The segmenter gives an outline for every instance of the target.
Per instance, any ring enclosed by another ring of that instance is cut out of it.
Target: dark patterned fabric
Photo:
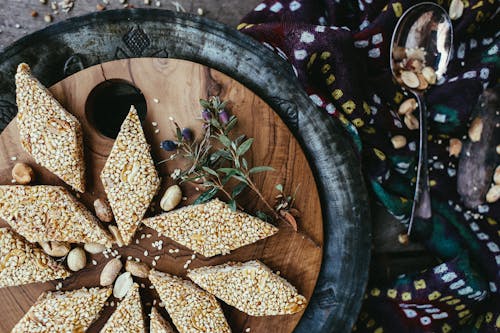
[[[462,17],[454,21],[454,53],[445,77],[426,93],[430,125],[429,145],[430,177],[433,213],[432,222],[416,221],[413,236],[422,242],[444,263],[424,272],[402,276],[389,285],[369,288],[355,331],[362,332],[497,332],[500,327],[499,307],[500,290],[500,203],[484,204],[473,210],[465,209],[456,189],[458,158],[449,155],[448,147],[451,137],[465,140],[472,111],[482,91],[498,82],[500,34],[499,6],[497,0],[462,0],[465,6]],[[361,159],[366,178],[375,197],[404,224],[408,222],[414,190],[418,130],[409,130],[397,113],[398,106],[411,96],[393,83],[389,65],[389,53],[391,36],[399,17],[417,1],[357,0],[265,0],[244,18],[238,29],[261,42],[291,64],[293,70],[312,100],[319,108],[318,112],[326,112],[339,119],[351,136]],[[399,150],[394,148],[390,139],[396,135],[405,135],[408,144]],[[450,2],[441,0],[436,2],[448,9]]]

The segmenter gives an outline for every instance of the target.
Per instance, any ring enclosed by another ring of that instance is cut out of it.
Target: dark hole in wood
[[[131,105],[134,105],[138,113],[140,120],[145,121],[147,110],[146,101],[141,91],[130,83],[123,80],[108,80],[96,86],[90,93],[86,103],[86,116],[90,123],[103,135],[110,138],[115,139],[119,132],[120,128],[130,109]]]

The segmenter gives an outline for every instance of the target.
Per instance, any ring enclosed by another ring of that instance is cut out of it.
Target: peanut
[[[121,274],[116,280],[113,290],[113,296],[117,298],[121,298],[125,297],[132,286],[133,284],[133,280],[130,272],[126,272],[122,274]]]
[[[437,78],[437,76],[434,69],[431,67],[427,66],[422,69],[422,74],[425,79],[428,83],[432,85],[436,84]]]
[[[413,112],[417,107],[418,106],[417,101],[413,98],[412,98],[405,100],[400,106],[397,112],[401,115],[405,115],[405,114]]]
[[[460,153],[462,149],[462,144],[461,140],[455,138],[451,138],[449,144],[449,156],[452,156],[459,157]]]
[[[398,242],[403,245],[407,245],[409,242],[409,237],[407,233],[402,233],[398,235]]]
[[[150,269],[148,265],[142,262],[137,262],[133,260],[128,260],[125,265],[125,269],[126,271],[131,273],[131,275],[136,277],[143,278],[147,278],[149,274]]]
[[[415,88],[419,87],[420,83],[418,76],[413,72],[409,71],[402,71],[401,74],[401,78],[404,84],[409,88]]]
[[[81,248],[77,247],[70,251],[67,257],[67,262],[69,269],[76,272],[84,268],[86,264],[86,258],[85,251]]]
[[[106,248],[104,245],[96,243],[87,243],[89,244],[84,244],[84,250],[91,254],[98,254],[103,252]]]
[[[452,20],[455,20],[461,17],[463,13],[464,7],[462,0],[452,0],[449,9],[449,15]]]
[[[110,225],[108,228],[110,232],[114,238],[115,241],[118,246],[121,247],[124,245],[123,239],[119,230],[117,226],[113,225]]]
[[[393,49],[393,56],[394,60],[399,61],[400,61],[406,58],[406,48],[399,46],[395,46]]]
[[[494,182],[496,185],[500,185],[500,165],[496,167],[494,175]]]
[[[397,135],[393,137],[392,136],[391,141],[392,143],[394,148],[397,149],[403,148],[407,143],[407,141],[405,137],[401,135]]]
[[[497,201],[500,197],[500,185],[493,185],[489,190],[486,196],[486,201],[489,203],[493,203]]]
[[[415,130],[419,128],[419,122],[417,118],[411,113],[407,113],[406,115],[405,113],[404,121],[409,130]]]
[[[121,262],[118,258],[113,258],[115,259],[112,259],[106,264],[101,272],[100,277],[100,285],[103,286],[109,286],[113,284],[120,272],[123,266]]]
[[[472,142],[478,142],[482,139],[481,138],[483,127],[483,123],[481,119],[482,118],[476,117],[472,122],[468,132],[469,137]]]
[[[53,241],[49,242],[41,242],[39,243],[45,253],[53,257],[63,257],[68,254],[71,248],[69,244],[61,242]]]
[[[30,183],[34,180],[34,172],[32,168],[28,165],[24,163],[16,163],[12,170],[12,177],[17,183],[22,185],[26,185]]]
[[[111,208],[107,200],[99,198],[94,201],[94,206],[97,217],[103,222],[111,222],[113,219],[113,213]]]
[[[169,211],[173,209],[181,202],[182,198],[182,193],[181,188],[177,185],[173,185],[168,188],[165,192],[160,202],[160,207],[165,211]]]

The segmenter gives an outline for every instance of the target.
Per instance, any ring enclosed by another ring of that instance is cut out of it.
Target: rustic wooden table
[[[404,231],[404,228],[380,207],[373,204],[373,247],[371,279],[376,280],[392,278],[402,273],[418,270],[431,266],[436,262],[419,244],[400,245],[398,241],[398,234]],[[109,4],[105,4],[103,0],[74,0],[74,6],[67,14],[61,6],[56,9],[52,9],[51,2],[62,2],[62,0],[53,1],[47,0],[47,4],[42,4],[42,0],[0,0],[0,50],[25,35],[43,28],[51,23],[44,21],[49,13],[54,23],[75,16],[81,15],[98,10],[97,5],[104,6],[108,9],[123,8],[122,0],[108,0]],[[125,5],[131,5],[135,7],[150,7],[155,8],[159,4],[160,8],[172,10],[183,10],[196,13],[201,9],[206,16],[234,27],[242,17],[260,2],[260,0],[179,0],[175,1],[167,0],[149,0],[150,4],[145,4],[145,0],[127,0]],[[32,17],[35,11],[39,16]]]

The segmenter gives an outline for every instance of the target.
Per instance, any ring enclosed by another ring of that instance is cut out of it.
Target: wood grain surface
[[[157,163],[170,155],[159,148],[160,141],[174,137],[172,118],[183,127],[189,127],[199,134],[200,128],[198,99],[213,95],[220,95],[222,99],[230,101],[228,109],[239,117],[240,122],[235,131],[256,138],[254,146],[247,156],[251,165],[271,165],[276,171],[255,177],[256,182],[267,198],[272,199],[277,194],[273,185],[283,183],[287,192],[291,192],[299,185],[296,204],[301,214],[299,221],[299,233],[294,232],[290,226],[281,223],[279,233],[270,238],[237,250],[226,256],[219,256],[209,259],[199,256],[191,263],[190,268],[219,264],[229,261],[244,261],[258,258],[293,284],[308,300],[313,292],[321,264],[323,236],[321,207],[313,175],[306,159],[298,143],[278,116],[263,101],[242,85],[221,73],[198,64],[181,60],[142,58],[116,61],[92,67],[78,73],[53,86],[51,90],[60,102],[81,121],[84,131],[88,187],[87,192],[80,198],[90,209],[94,199],[105,196],[99,175],[113,144],[113,140],[99,133],[88,119],[92,112],[87,101],[90,92],[99,84],[107,80],[123,80],[132,84],[143,92],[147,105],[147,114],[143,124],[147,139],[151,145],[153,158]],[[122,257],[122,261],[131,256],[151,264],[155,256],[160,256],[155,269],[183,276],[187,273],[183,266],[192,255],[191,251],[164,237],[159,238],[153,230],[143,227],[136,235],[134,242],[130,246],[116,249]],[[31,306],[42,291],[55,289],[57,282],[0,289],[0,300],[2,304],[0,315],[0,332],[8,332]],[[21,148],[16,124],[12,122],[0,136],[0,184],[11,184],[12,156],[33,166],[37,176],[36,184],[64,184],[46,170],[38,166]],[[250,317],[229,306],[224,306],[224,311],[234,332],[242,332],[250,326],[252,332],[292,332],[302,315],[267,317]],[[98,286],[100,271],[108,260],[100,254],[88,257],[87,266],[64,281],[62,290],[70,290],[86,286]],[[162,182],[161,195],[166,187],[175,183],[169,176],[175,168],[180,166],[178,162],[169,162],[157,166]],[[146,314],[150,311],[152,302],[159,299],[145,279],[135,279],[146,286],[140,291]],[[244,192],[241,202],[247,211],[253,212],[261,208],[255,196]],[[186,184],[181,186],[187,199],[182,205],[191,203],[199,193],[194,184]],[[108,306],[90,331],[95,332],[101,327],[112,312],[113,306]],[[155,199],[147,216],[152,216],[159,213],[158,198]],[[152,247],[152,243],[162,238],[164,244],[161,250]],[[180,249],[179,253],[170,253],[168,249]],[[164,309],[160,308],[162,314],[168,318]],[[143,255],[147,249],[148,257]],[[2,220],[0,226],[6,225]]]

